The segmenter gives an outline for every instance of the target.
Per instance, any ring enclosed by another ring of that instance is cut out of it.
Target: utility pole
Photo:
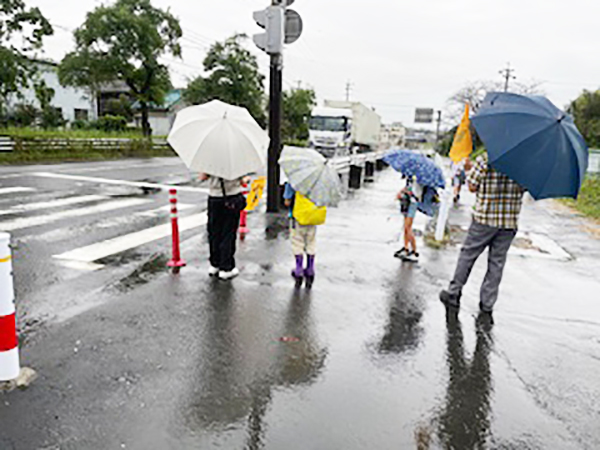
[[[270,86],[269,109],[269,129],[270,143],[268,153],[268,174],[267,197],[267,212],[274,213],[279,211],[280,203],[280,194],[279,190],[280,182],[280,167],[278,163],[282,147],[281,138],[282,95],[282,64],[283,58],[281,54],[272,54],[270,58]]]
[[[504,92],[508,92],[509,84],[510,80],[513,79],[517,79],[515,78],[517,77],[512,74],[516,71],[510,67],[510,62],[509,62],[506,69],[502,70],[499,72],[503,77],[505,79]]]
[[[349,79],[346,84],[346,100],[347,102],[350,101],[350,96],[352,89],[352,84]]]
[[[438,109],[437,114],[437,118],[436,137],[436,143],[435,148],[436,146],[436,152],[438,149],[440,137],[440,131],[442,115],[442,111]]]

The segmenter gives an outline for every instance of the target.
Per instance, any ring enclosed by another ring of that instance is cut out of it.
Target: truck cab
[[[331,158],[349,155],[352,142],[352,125],[353,113],[352,109],[322,107],[314,109],[309,124],[309,143],[311,147],[318,151],[326,157]]]

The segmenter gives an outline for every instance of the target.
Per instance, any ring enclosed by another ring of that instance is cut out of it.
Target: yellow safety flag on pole
[[[266,177],[261,177],[254,180],[251,185],[250,191],[247,197],[247,204],[246,211],[253,211],[258,205],[263,195],[263,193],[266,187]]]
[[[453,162],[457,163],[468,157],[473,152],[473,145],[472,136],[470,130],[469,105],[465,104],[465,112],[454,138],[453,144],[450,153],[450,157]]]

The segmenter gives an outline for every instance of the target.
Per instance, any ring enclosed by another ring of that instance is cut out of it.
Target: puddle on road
[[[154,254],[149,260],[125,277],[119,280],[110,287],[122,293],[130,291],[151,281],[159,273],[167,272],[168,270],[167,264],[169,260],[168,256],[164,254]]]

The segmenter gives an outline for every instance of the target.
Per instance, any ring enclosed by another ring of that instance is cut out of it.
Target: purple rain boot
[[[301,282],[304,276],[303,263],[303,255],[297,255],[295,256],[296,264],[296,268],[292,271],[292,275],[296,280],[296,281],[300,280],[300,282]]]
[[[315,266],[314,268],[315,260],[315,255],[308,255],[307,260],[307,266],[305,270],[304,271],[304,275],[306,278],[306,285],[309,289],[312,285],[315,277]]]

